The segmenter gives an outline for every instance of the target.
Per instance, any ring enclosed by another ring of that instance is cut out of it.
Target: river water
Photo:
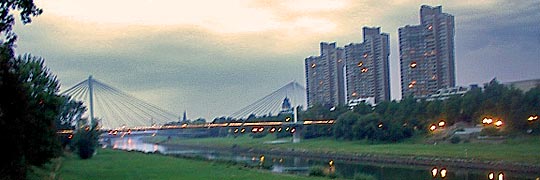
[[[168,146],[146,143],[142,141],[143,136],[130,136],[109,138],[104,148],[120,149],[129,151],[156,152],[169,155],[188,157],[195,157],[210,160],[233,161],[242,164],[253,166],[263,166],[276,173],[291,173],[303,175],[307,175],[310,168],[319,167],[326,171],[334,171],[341,177],[353,179],[358,174],[371,176],[377,179],[384,180],[410,179],[411,180],[436,179],[459,180],[489,180],[489,174],[493,173],[493,180],[499,180],[499,175],[502,175],[504,180],[540,180],[540,175],[520,174],[515,174],[508,172],[502,172],[496,169],[490,170],[461,169],[457,168],[447,167],[441,164],[435,164],[432,166],[416,166],[393,164],[384,164],[353,162],[345,162],[335,161],[331,159],[317,159],[304,157],[280,156],[250,153],[237,153],[230,151],[203,149],[198,149],[190,147],[174,146]],[[447,176],[441,178],[443,170]],[[435,171],[435,177],[431,174]]]

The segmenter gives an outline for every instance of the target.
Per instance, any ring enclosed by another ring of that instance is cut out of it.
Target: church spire
[[[187,114],[186,110],[184,110],[183,115],[182,121],[185,121],[183,122],[187,121]]]

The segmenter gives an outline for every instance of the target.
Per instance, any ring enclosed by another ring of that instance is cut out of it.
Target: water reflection
[[[102,143],[104,148],[108,147],[112,147],[114,149],[120,149],[130,151],[139,151],[148,153],[149,152],[166,152],[166,148],[163,147],[157,144],[155,144],[143,143],[140,136],[120,136],[122,137],[107,138],[103,138]]]
[[[372,177],[376,179],[422,179],[475,180],[483,180],[487,179],[492,180],[516,179],[520,180],[531,179],[535,179],[540,180],[537,175],[526,175],[506,174],[501,171],[488,171],[468,169],[460,169],[439,165],[426,167],[394,164],[381,164],[365,162],[361,162],[341,161],[337,159],[323,159],[281,155],[226,151],[216,151],[205,149],[198,149],[176,146],[164,146],[159,144],[143,143],[141,137],[133,136],[127,136],[123,137],[115,137],[104,141],[107,147],[111,147],[115,149],[132,150],[147,152],[159,152],[165,154],[184,156],[200,157],[211,160],[215,159],[220,160],[242,163],[255,167],[265,167],[276,173],[290,173],[307,175],[311,167],[322,167],[325,172],[339,174],[340,177],[349,178],[353,178],[359,174]]]

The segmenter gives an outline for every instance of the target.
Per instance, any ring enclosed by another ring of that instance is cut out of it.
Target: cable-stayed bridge
[[[291,110],[295,107],[306,107],[306,89],[301,85],[295,81],[293,81],[278,89],[273,92],[249,105],[248,105],[229,116],[233,118],[240,119],[246,118],[251,115],[259,116],[263,116],[267,115],[269,116],[276,115],[284,111]]]
[[[62,94],[71,96],[74,100],[81,101],[89,109],[83,116],[87,117],[91,120],[100,119],[101,126],[105,129],[113,129],[123,127],[135,128],[138,127],[148,127],[154,125],[164,124],[171,121],[177,121],[178,117],[175,114],[139,99],[120,90],[90,77],[89,78],[62,92]]]
[[[74,100],[81,101],[89,110],[82,116],[92,120],[99,120],[103,129],[122,129],[126,128],[135,129],[162,128],[163,124],[180,120],[178,115],[146,102],[109,85],[95,79],[91,77],[62,92],[62,94],[71,96]],[[255,123],[251,122],[247,123],[240,119],[245,119],[250,116],[260,116],[277,115],[284,112],[291,113],[298,107],[306,107],[306,103],[305,88],[298,83],[293,81],[278,89],[266,96],[230,115],[234,119],[240,120],[241,124],[236,123],[214,124],[209,123],[194,125],[185,125],[178,128],[184,128],[189,127],[194,128],[217,127],[232,127],[276,125],[276,123],[267,122]],[[317,122],[302,122],[309,124],[317,124]],[[294,123],[297,123],[295,115]],[[172,126],[168,128],[177,128]]]

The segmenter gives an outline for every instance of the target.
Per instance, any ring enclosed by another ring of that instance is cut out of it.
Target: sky
[[[233,113],[292,81],[305,85],[304,60],[307,56],[318,55],[320,41],[337,42],[338,46],[362,42],[362,27],[381,27],[382,32],[389,33],[391,50],[390,59],[391,93],[392,99],[401,100],[398,40],[397,32],[399,27],[419,24],[419,10],[421,5],[442,6],[443,12],[455,15],[455,60],[457,85],[483,84],[495,78],[502,82],[507,82],[540,78],[540,0],[480,0],[472,1],[450,0],[439,1],[399,0],[238,0],[114,0],[58,0],[52,1],[36,0],[36,5],[44,10],[43,14],[33,18],[33,23],[22,26],[19,21],[14,30],[20,36],[17,45],[17,54],[29,53],[45,58],[47,67],[57,76],[63,91],[92,75],[95,79],[113,86],[138,98],[181,116],[185,110],[190,119],[203,118],[210,120]]]

